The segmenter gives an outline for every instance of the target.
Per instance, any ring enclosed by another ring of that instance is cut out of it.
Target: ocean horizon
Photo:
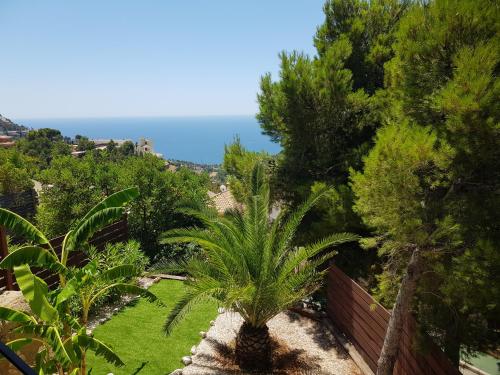
[[[248,149],[254,151],[265,151],[276,155],[280,150],[280,146],[270,141],[269,137],[262,134],[258,123],[254,116],[200,116],[198,117],[123,117],[91,118],[45,118],[15,119],[16,123],[35,129],[44,128],[53,128],[59,130],[65,136],[74,138],[77,134],[94,139],[129,139],[136,142],[142,137],[153,140],[154,152],[161,153],[165,159],[183,160],[205,164],[218,164],[223,161],[224,145],[231,143],[235,137],[239,136],[243,145]]]

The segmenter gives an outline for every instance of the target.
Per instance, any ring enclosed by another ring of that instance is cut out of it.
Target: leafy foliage
[[[84,216],[104,196],[109,196],[127,186],[138,186],[141,195],[131,203],[128,216],[128,222],[131,236],[140,242],[142,247],[152,258],[159,253],[168,255],[169,249],[159,244],[158,236],[164,230],[179,226],[192,224],[193,220],[185,215],[179,214],[176,210],[177,205],[183,201],[197,201],[203,203],[207,198],[208,176],[199,175],[182,167],[177,173],[166,172],[164,161],[152,155],[119,157],[119,148],[111,154],[99,152],[91,153],[80,159],[64,157],[53,160],[50,167],[41,173],[40,179],[45,185],[41,196],[36,219],[42,229],[51,236],[61,235],[76,226],[75,218]]]
[[[31,180],[31,172],[33,161],[33,159],[24,155],[13,149],[0,149],[0,194],[5,194],[16,193],[28,190],[33,187],[33,183]]]
[[[0,308],[0,318],[21,324],[15,331],[34,337],[10,342],[11,348],[18,349],[35,338],[44,345],[37,357],[37,371],[46,372],[73,373],[86,374],[86,352],[91,351],[117,366],[123,366],[123,362],[107,345],[88,334],[86,328],[90,309],[100,299],[112,291],[122,293],[143,295],[150,301],[157,301],[156,295],[127,281],[143,271],[140,264],[128,264],[122,263],[106,269],[100,269],[98,259],[94,259],[80,269],[67,266],[68,255],[70,251],[88,248],[88,242],[93,234],[107,224],[121,217],[124,213],[123,206],[138,196],[138,188],[129,188],[110,195],[87,212],[66,235],[62,244],[61,253],[59,257],[43,233],[23,218],[5,209],[0,209],[0,224],[24,236],[35,244],[22,247],[11,253],[0,262],[0,267],[13,269],[19,286],[32,311],[31,315],[17,311]],[[49,291],[47,284],[40,278],[32,273],[29,265],[41,267],[58,273],[60,278],[59,288],[54,291]],[[70,314],[70,302],[72,298],[78,298],[81,306],[81,316],[80,321]],[[136,255],[127,259],[122,257],[121,261],[130,260],[140,261],[141,257]],[[115,260],[119,247],[115,244]],[[130,249],[127,255],[135,251]],[[48,249],[38,246],[45,245]]]
[[[177,229],[164,233],[163,242],[195,242],[203,248],[201,256],[193,258],[186,263],[186,270],[190,277],[188,293],[176,306],[170,315],[165,326],[167,332],[171,331],[195,304],[203,300],[211,299],[240,313],[244,320],[255,327],[262,327],[275,315],[313,292],[322,282],[324,273],[317,270],[318,266],[324,263],[334,255],[334,251],[322,252],[332,246],[357,239],[355,235],[344,233],[331,235],[315,243],[302,247],[294,247],[292,242],[298,226],[306,213],[322,196],[323,190],[311,196],[295,211],[281,214],[273,223],[269,218],[270,203],[269,196],[269,186],[264,179],[262,166],[258,164],[253,171],[252,195],[247,199],[245,212],[235,211],[221,217],[211,210],[196,210],[192,212],[208,229]]]
[[[39,168],[43,168],[47,166],[55,156],[70,155],[71,151],[71,147],[65,142],[59,130],[45,128],[43,129],[33,130],[29,131],[27,135],[16,142],[16,148],[24,154],[34,158],[37,160],[37,164]]]
[[[498,219],[500,176],[498,172],[499,145],[498,70],[500,56],[498,24],[499,7],[491,1],[448,1],[434,0],[425,5],[415,3],[400,22],[393,47],[395,57],[386,64],[387,97],[391,106],[387,112],[388,122],[400,125],[389,125],[378,133],[374,149],[367,158],[362,174],[354,174],[353,181],[357,197],[356,208],[366,222],[377,229],[382,250],[390,250],[384,273],[380,275],[379,296],[390,303],[398,286],[398,276],[405,267],[404,252],[397,252],[412,243],[427,246],[426,271],[420,283],[415,308],[422,329],[431,334],[457,365],[462,351],[468,353],[495,347],[500,337],[494,333],[497,326],[500,305],[479,291],[479,285],[489,285],[488,290],[497,289],[499,280],[492,268],[498,261],[491,249],[500,238]]]
[[[89,140],[89,138],[84,136],[79,135],[75,135],[75,139],[77,142],[77,151],[87,151],[92,150],[96,147],[94,142]]]
[[[433,1],[361,0],[328,0],[324,7],[325,21],[318,29],[314,40],[318,56],[309,57],[298,52],[282,53],[280,75],[274,82],[268,73],[261,80],[258,119],[265,134],[281,144],[283,151],[278,158],[273,190],[278,192],[286,205],[292,206],[311,191],[332,183],[334,187],[305,219],[298,237],[298,244],[343,222],[345,230],[354,231],[366,237],[362,244],[373,249],[363,253],[354,248],[345,258],[356,274],[376,248],[379,255],[375,265],[366,268],[371,274],[362,276],[375,282],[377,295],[388,306],[392,305],[409,257],[409,249],[417,245],[424,249],[426,270],[420,283],[414,308],[422,329],[433,336],[454,362],[458,363],[460,350],[467,353],[498,346],[499,336],[494,334],[498,326],[499,304],[474,291],[482,285],[490,284],[487,289],[498,289],[498,279],[492,269],[498,260],[491,250],[500,239],[500,228],[498,224],[500,175],[498,165],[500,157],[498,68],[500,59],[499,6],[492,0]],[[470,274],[476,276],[467,288]],[[354,263],[361,254],[363,262]]]
[[[100,191],[95,188],[94,180],[96,172],[94,166],[90,162],[84,163],[70,156],[65,156],[54,159],[49,168],[41,172],[38,179],[43,183],[43,190],[40,195],[39,204],[36,216],[36,221],[43,231],[47,233],[51,238],[62,234],[69,230],[74,223],[75,219],[81,217],[102,198]]]
[[[232,143],[225,146],[224,159],[222,166],[227,175],[227,180],[232,194],[237,201],[241,203],[245,202],[251,191],[251,181],[249,181],[252,171],[256,164],[265,162],[271,160],[271,156],[264,152],[254,152],[246,150],[237,136]]]
[[[265,134],[283,147],[283,156],[278,166],[279,187],[286,199],[299,200],[309,193],[308,187],[315,181],[333,181],[345,183],[349,167],[359,167],[362,155],[366,153],[375,130],[381,123],[380,115],[384,107],[384,96],[376,92],[383,87],[384,75],[383,65],[393,56],[392,44],[396,27],[407,6],[405,2],[390,0],[371,1],[351,0],[344,1],[330,0],[324,5],[325,21],[318,29],[315,40],[318,56],[312,58],[298,52],[280,54],[281,64],[280,79],[273,82],[269,73],[261,79],[261,91],[258,96],[259,110],[257,117]]]

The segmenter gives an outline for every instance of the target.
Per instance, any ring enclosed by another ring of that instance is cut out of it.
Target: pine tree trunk
[[[395,304],[390,318],[381,353],[377,365],[377,375],[392,375],[394,366],[397,359],[400,340],[402,335],[403,323],[406,314],[408,314],[411,307],[412,300],[417,286],[417,282],[421,273],[421,257],[419,248],[415,248],[408,264],[406,274],[403,279],[399,289]]]
[[[244,322],[239,331],[236,340],[236,348],[235,352],[236,356],[236,360],[240,368],[255,371],[263,371],[271,369],[272,360],[271,345],[268,327],[253,327],[250,323]]]
[[[461,341],[457,334],[455,325],[456,323],[454,319],[450,317],[450,326],[445,334],[444,351],[447,356],[458,369],[460,362],[460,345]]]

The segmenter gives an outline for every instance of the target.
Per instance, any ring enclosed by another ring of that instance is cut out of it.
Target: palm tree
[[[215,300],[221,305],[239,313],[244,321],[237,335],[235,352],[238,365],[243,369],[264,370],[270,368],[272,361],[271,345],[267,322],[276,315],[314,292],[322,282],[326,271],[318,271],[318,267],[331,258],[336,252],[324,250],[332,246],[357,239],[356,235],[345,233],[333,234],[315,243],[306,246],[294,247],[293,242],[298,227],[304,216],[326,191],[320,191],[312,195],[294,211],[289,213],[282,211],[274,221],[269,218],[270,206],[269,185],[264,180],[263,166],[257,165],[252,173],[251,194],[246,203],[245,210],[227,212],[223,218],[210,209],[184,209],[203,222],[206,228],[177,229],[164,233],[162,243],[193,242],[201,246],[203,250],[200,256],[192,258],[184,265],[188,276],[188,292],[173,309],[165,324],[167,335],[173,329],[195,304],[203,300]]]

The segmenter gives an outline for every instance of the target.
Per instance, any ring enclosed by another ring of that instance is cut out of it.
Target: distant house
[[[171,164],[168,162],[165,163],[165,164],[167,171],[174,172],[176,172],[177,168],[177,166],[173,164]]]
[[[8,136],[13,137],[11,138],[17,139],[26,136],[26,135],[28,131],[26,130],[10,130],[6,132]]]
[[[152,140],[144,138],[140,138],[139,142],[137,144],[136,142],[135,150],[136,154],[141,155],[143,155],[147,153],[155,155],[160,158],[164,157],[163,156],[162,154],[154,152]]]
[[[239,203],[237,202],[232,194],[225,185],[220,185],[221,192],[217,193],[210,191],[208,193],[209,198],[212,200],[214,206],[219,214],[223,214],[228,210],[233,210],[235,209],[240,210],[244,207]]]
[[[78,158],[79,158],[85,155],[86,153],[86,151],[84,150],[80,151],[72,151],[71,154],[73,157]]]
[[[128,142],[132,141],[128,139],[91,139],[92,143],[93,141],[97,149],[105,149],[108,144],[112,141],[114,142],[117,147],[122,146],[125,142],[130,141]]]
[[[14,146],[15,144],[15,142],[12,136],[4,135],[0,135],[0,147],[3,148],[9,148]]]

